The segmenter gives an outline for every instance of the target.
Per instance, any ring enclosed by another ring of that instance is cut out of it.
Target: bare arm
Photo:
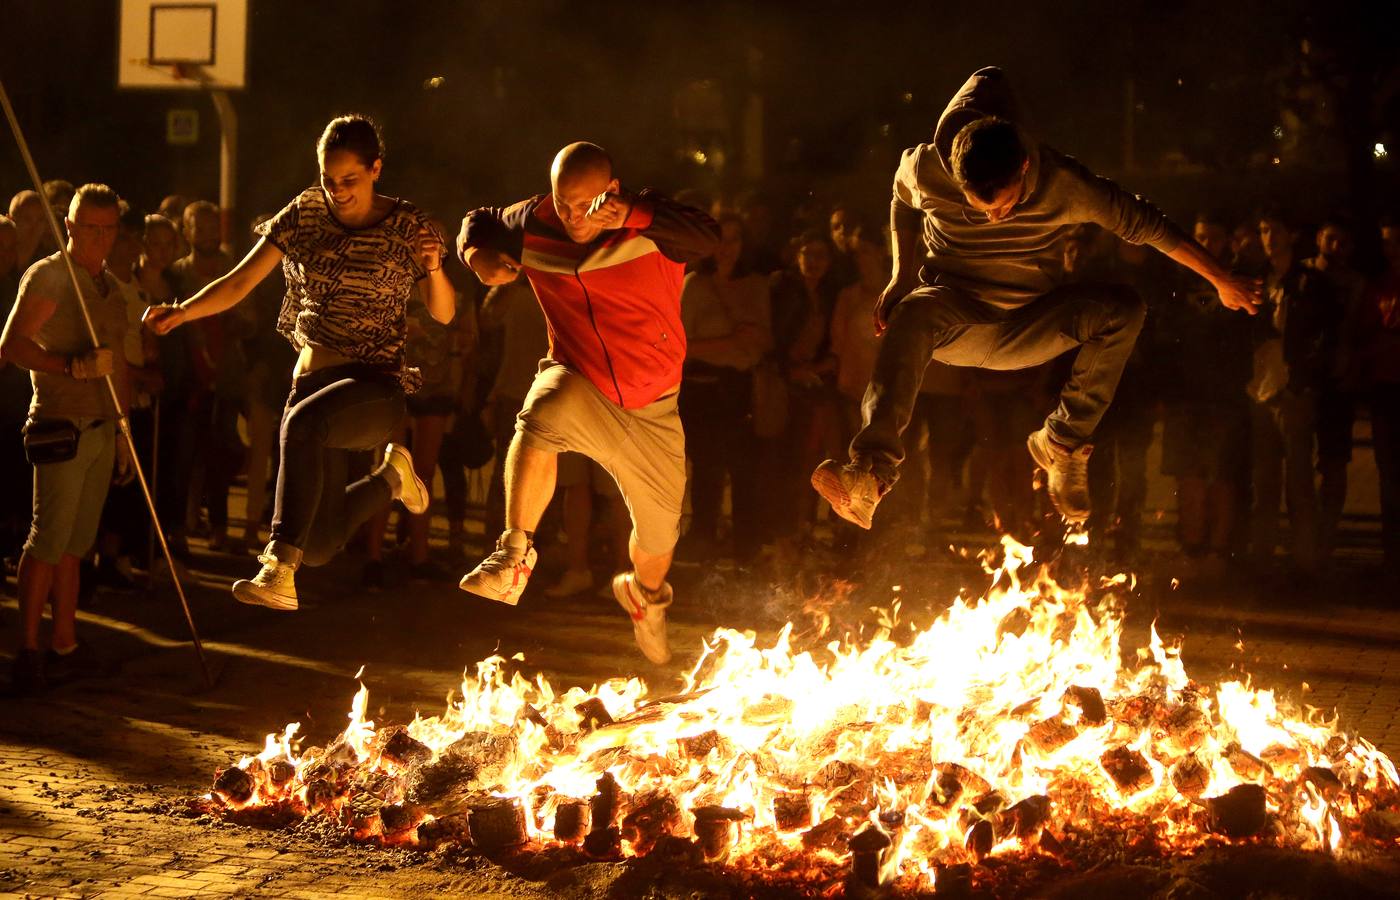
[[[192,297],[175,306],[151,306],[143,317],[143,321],[158,334],[165,334],[186,322],[219,314],[237,305],[281,262],[284,253],[276,246],[263,237],[247,255],[227,274],[215,280]]]
[[[446,248],[435,227],[425,226],[420,228],[415,238],[414,250],[427,276],[418,282],[419,295],[433,319],[442,324],[451,323],[456,313],[456,302],[455,291],[443,268]]]
[[[34,338],[46,322],[51,318],[57,307],[56,301],[37,295],[21,297],[12,310],[0,340],[0,355],[4,360],[27,370],[55,375],[68,374],[69,361],[65,355],[48,351],[41,347]]]
[[[1258,286],[1229,272],[1194,241],[1186,239],[1166,254],[1172,260],[1196,273],[1211,283],[1218,293],[1222,305],[1233,310],[1242,310],[1252,315],[1257,313],[1260,294]]]

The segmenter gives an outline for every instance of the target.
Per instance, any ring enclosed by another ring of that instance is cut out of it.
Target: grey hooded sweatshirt
[[[921,229],[927,253],[919,277],[924,284],[949,286],[995,306],[1009,309],[1025,305],[1059,285],[1061,277],[1061,238],[1067,229],[1083,223],[1095,223],[1133,244],[1148,244],[1167,254],[1185,240],[1185,233],[1150,202],[1091,172],[1074,159],[1044,145],[1029,140],[1029,166],[1021,198],[1008,219],[991,224],[985,214],[970,207],[951,174],[951,147],[960,128],[984,116],[996,116],[1020,124],[1011,90],[1000,68],[986,67],[974,73],[948,105],[939,120],[933,141],[904,151],[894,182],[893,223],[897,229]]]

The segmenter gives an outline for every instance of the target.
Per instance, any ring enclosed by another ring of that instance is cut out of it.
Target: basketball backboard
[[[248,0],[120,0],[120,10],[117,75],[119,87],[166,89],[242,89],[245,83]]]

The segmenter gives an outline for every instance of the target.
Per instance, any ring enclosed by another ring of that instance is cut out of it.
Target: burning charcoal
[[[1153,714],[1157,706],[1157,700],[1149,694],[1142,694],[1110,701],[1106,705],[1111,713],[1113,719],[1126,725],[1134,731],[1146,726],[1152,721]]]
[[[217,775],[213,785],[213,791],[226,801],[236,805],[247,803],[252,798],[256,785],[252,776],[243,769],[236,766],[232,766],[225,769]]]
[[[1107,711],[1099,689],[1090,687],[1072,686],[1065,691],[1065,699],[1080,708],[1082,721],[1088,726],[1096,726],[1104,724],[1107,719]]]
[[[934,769],[938,776],[930,787],[929,800],[940,808],[949,809],[966,793],[981,795],[989,791],[990,785],[980,776],[963,766],[953,763],[939,763]]]
[[[776,824],[779,830],[789,832],[810,827],[812,815],[810,798],[804,794],[779,794],[774,801],[774,811]]]
[[[379,810],[383,804],[381,800],[368,793],[355,793],[350,797],[349,801],[340,808],[340,821],[355,833],[356,837],[360,839],[367,838],[377,824]]]
[[[692,810],[695,820],[695,835],[705,860],[709,862],[723,862],[728,856],[736,835],[737,823],[747,818],[746,814],[739,810],[717,806],[706,806]]]
[[[1032,726],[1025,736],[1025,741],[1041,756],[1051,755],[1077,737],[1079,732],[1075,726],[1065,723],[1060,717],[1053,717],[1038,722]]]
[[[473,844],[485,853],[523,844],[528,838],[524,808],[516,798],[494,798],[491,802],[474,805],[471,809],[468,824]]]
[[[710,730],[697,735],[678,739],[678,743],[688,759],[697,760],[702,759],[721,745],[722,739],[716,730]]]
[[[587,801],[569,798],[560,802],[555,813],[554,834],[556,839],[565,843],[576,845],[582,842],[588,829],[590,820],[590,810]]]
[[[1192,753],[1200,748],[1209,734],[1211,727],[1207,714],[1198,707],[1190,705],[1184,705],[1174,709],[1164,717],[1160,724],[1162,729],[1161,744],[1168,753],[1174,756]]]
[[[888,810],[880,813],[878,817],[881,829],[891,836],[896,836],[902,831],[906,824],[905,812],[897,810]]]
[[[1020,801],[999,814],[995,821],[995,833],[998,840],[1013,836],[1028,844],[1033,843],[1042,830],[1050,815],[1052,807],[1050,798],[1045,795],[1034,795]]]
[[[1225,750],[1225,758],[1237,775],[1246,780],[1255,780],[1272,773],[1270,766],[1261,759],[1246,751],[1236,743],[1230,743]]]
[[[386,804],[378,810],[382,833],[386,835],[395,835],[403,833],[416,826],[423,816],[422,809],[412,804]]]
[[[614,824],[618,817],[624,793],[610,772],[605,772],[596,781],[597,792],[589,802],[591,826],[583,844],[584,852],[596,858],[614,858],[620,854],[620,829]]]
[[[634,806],[623,819],[621,825],[621,837],[631,845],[632,851],[639,856],[647,855],[661,836],[675,834],[681,824],[681,810],[673,795],[663,791],[652,791],[637,798]]]
[[[405,727],[392,728],[381,749],[381,757],[402,768],[410,768],[431,760],[432,752],[429,747],[411,736]]]
[[[286,760],[276,760],[267,767],[267,772],[270,782],[279,788],[291,781],[296,773],[296,768],[292,763]]]
[[[593,697],[575,706],[575,710],[581,717],[580,728],[586,733],[614,723],[613,718],[603,703],[599,698]]]
[[[998,625],[997,636],[998,642],[1007,635],[1019,637],[1023,635],[1032,622],[1032,618],[1028,610],[1022,607],[1017,607],[1005,616]]]
[[[433,819],[423,822],[416,828],[416,842],[421,846],[430,849],[449,843],[470,844],[469,813],[460,813]]]
[[[361,771],[355,781],[354,788],[373,797],[382,802],[397,802],[400,788],[400,783],[398,779],[386,773],[372,770]]]
[[[323,761],[326,765],[333,767],[350,766],[357,765],[359,761],[358,756],[353,746],[346,742],[343,735],[335,739],[327,748]]]
[[[972,897],[972,870],[971,865],[964,863],[947,865],[939,865],[936,869],[935,895],[939,897],[947,897],[956,899]]]
[[[1039,708],[1041,701],[1038,697],[1026,701],[1010,710],[1009,717],[1016,719],[1023,719],[1029,716]]]
[[[874,825],[869,824],[851,838],[848,845],[852,855],[852,874],[857,882],[868,887],[879,887],[881,880],[882,856],[893,844],[890,837]]]
[[[989,855],[996,842],[994,829],[990,820],[980,819],[974,823],[967,833],[965,844],[966,848],[978,862]]]
[[[619,784],[610,772],[604,772],[596,781],[596,794],[590,801],[592,829],[606,828],[616,823],[623,798],[623,793]]]
[[[1000,812],[1006,805],[1006,800],[1003,795],[995,791],[988,791],[975,801],[972,808],[980,816],[986,818]]]
[[[954,773],[945,771],[938,774],[931,784],[927,798],[928,802],[941,809],[950,809],[960,799],[964,792],[963,784]]]
[[[832,760],[819,771],[814,779],[814,783],[820,787],[828,789],[844,787],[860,781],[865,775],[864,771],[859,767],[842,760]]]
[[[1361,821],[1363,832],[1368,836],[1375,839],[1388,842],[1400,840],[1400,812],[1372,809],[1362,814]]]
[[[1045,829],[1041,833],[1037,843],[1039,849],[1056,857],[1063,860],[1068,858],[1067,853],[1062,842],[1052,831]]]
[[[304,802],[309,810],[314,810],[323,806],[329,806],[340,793],[333,783],[323,778],[315,778],[307,783],[304,793]]]
[[[1100,759],[1101,764],[1122,794],[1131,796],[1150,786],[1153,780],[1152,772],[1145,758],[1139,752],[1131,750],[1126,747],[1116,747],[1104,753]]]
[[[1183,795],[1194,799],[1200,797],[1209,786],[1211,775],[1209,768],[1194,754],[1184,758],[1171,768],[1170,775],[1173,786]]]
[[[1227,836],[1240,838],[1254,835],[1264,827],[1267,820],[1266,793],[1263,787],[1253,784],[1243,784],[1232,788],[1221,796],[1207,799],[1208,826],[1210,830]]]
[[[524,704],[518,718],[528,721],[544,730],[547,741],[551,748],[557,750],[564,746],[564,737],[535,707],[529,704]]]
[[[1280,745],[1272,745],[1261,752],[1260,758],[1274,768],[1281,766],[1298,766],[1303,764],[1304,758],[1299,749]]]
[[[1314,786],[1323,797],[1330,800],[1336,798],[1342,791],[1344,787],[1342,781],[1331,769],[1318,766],[1309,766],[1303,770],[1303,780]]]
[[[1345,755],[1349,751],[1348,740],[1342,735],[1338,734],[1332,736],[1328,741],[1323,750],[1324,755],[1331,759],[1335,760]]]
[[[848,839],[845,831],[846,823],[842,818],[834,816],[805,831],[802,838],[803,847],[808,850],[825,849],[841,852],[845,849]]]

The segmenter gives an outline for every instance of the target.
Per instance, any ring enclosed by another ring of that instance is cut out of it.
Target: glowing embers
[[[1211,841],[1253,840],[1332,852],[1355,841],[1390,840],[1398,778],[1392,762],[1368,743],[1237,681],[1213,688],[1193,682],[1154,628],[1135,668],[1120,663],[1122,620],[1115,594],[1129,579],[1109,579],[1094,592],[1064,589],[1032,565],[1031,550],[1007,540],[987,594],[973,603],[960,599],[926,630],[909,629],[887,612],[871,637],[798,647],[790,624],[766,647],[751,633],[718,629],[679,694],[652,699],[637,679],[560,692],[542,678],[524,679],[500,656],[481,662],[441,715],[386,729],[366,720],[367,691],[356,694],[347,730],[327,746],[297,750],[295,724],[269,740],[264,751],[219,774],[210,803],[239,821],[324,820],[363,840],[420,846],[472,845],[484,852],[555,843],[584,859],[652,854],[762,873],[850,873],[860,881],[920,888],[969,880],[986,858],[1018,853],[1072,860],[1092,835],[1124,834],[1166,852],[1185,852]]]

